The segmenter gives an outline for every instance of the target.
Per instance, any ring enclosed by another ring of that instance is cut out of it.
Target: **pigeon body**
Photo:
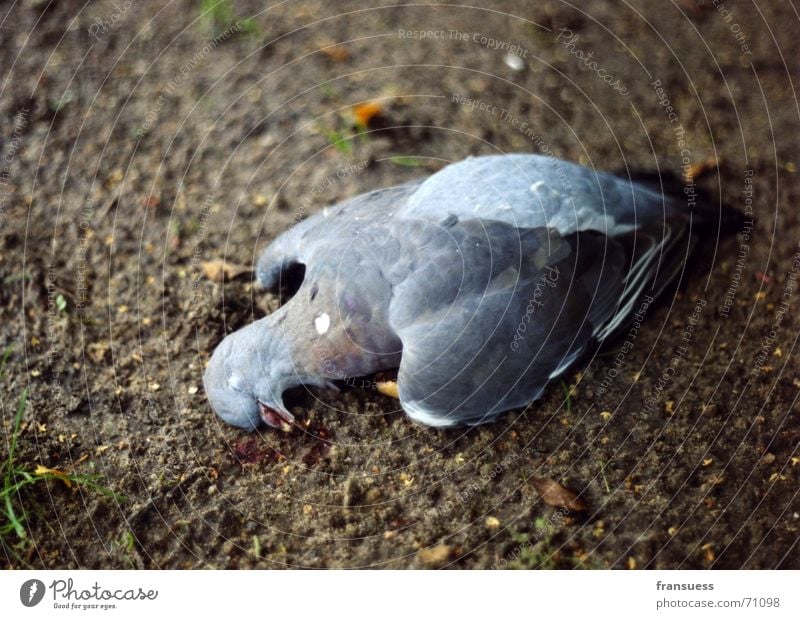
[[[690,215],[681,199],[631,180],[545,156],[518,154],[475,157],[452,164],[423,180],[371,192],[327,208],[292,227],[269,245],[257,263],[257,276],[263,287],[274,288],[289,267],[305,265],[304,281],[294,296],[277,311],[226,337],[214,353],[204,376],[207,394],[216,413],[227,422],[251,430],[263,422],[276,427],[294,420],[282,403],[282,392],[297,385],[333,386],[335,381],[398,367],[399,402],[413,420],[433,426],[482,423],[539,398],[547,383],[565,372],[588,347],[609,337],[631,316],[643,295],[655,295],[677,274],[691,246]]]

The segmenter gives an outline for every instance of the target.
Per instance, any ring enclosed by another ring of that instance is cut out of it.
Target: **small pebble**
[[[525,64],[522,58],[514,54],[506,54],[504,57],[504,61],[506,65],[510,68],[515,71],[521,71],[525,68]]]
[[[419,553],[419,557],[424,566],[430,568],[437,568],[443,566],[450,558],[452,550],[448,545],[442,544],[421,550]]]

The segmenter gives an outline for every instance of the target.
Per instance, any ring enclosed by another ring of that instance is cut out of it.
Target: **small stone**
[[[523,60],[520,56],[513,54],[506,54],[504,57],[504,63],[510,68],[514,71],[522,71],[526,65]]]
[[[441,544],[427,548],[419,552],[419,557],[424,566],[430,568],[435,568],[442,567],[450,558],[452,551],[451,547],[445,544]]]

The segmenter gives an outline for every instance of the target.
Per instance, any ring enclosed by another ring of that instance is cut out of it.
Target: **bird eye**
[[[228,383],[231,388],[237,391],[243,391],[245,387],[245,383],[243,378],[237,374],[232,374],[228,379]]]

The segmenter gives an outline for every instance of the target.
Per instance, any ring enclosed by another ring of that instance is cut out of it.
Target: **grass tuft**
[[[260,37],[260,30],[257,23],[252,18],[242,19],[237,18],[234,11],[232,0],[201,0],[201,6],[200,10],[201,14],[204,19],[211,38],[216,38],[220,36],[228,29],[238,25],[238,32],[245,35]]]
[[[353,145],[352,136],[347,136],[334,129],[325,130],[326,137],[330,144],[340,153],[346,155],[350,155],[353,151]]]
[[[19,558],[18,551],[24,549],[28,536],[25,525],[30,519],[29,511],[26,507],[26,499],[31,499],[29,492],[32,486],[53,480],[61,482],[70,488],[74,486],[82,487],[118,501],[124,500],[123,496],[102,485],[100,481],[101,475],[69,473],[39,465],[33,470],[16,462],[16,453],[22,422],[28,401],[29,391],[27,386],[23,391],[16,408],[8,441],[8,453],[2,461],[0,468],[0,546],[7,555],[12,555]],[[5,368],[12,349],[7,346],[0,360],[0,378],[5,377]]]

